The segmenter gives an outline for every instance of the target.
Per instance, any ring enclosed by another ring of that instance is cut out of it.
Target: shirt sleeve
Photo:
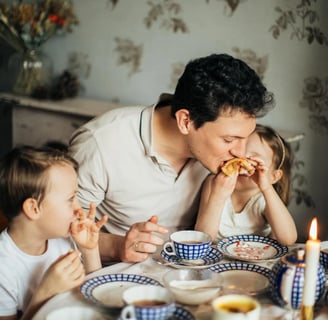
[[[3,272],[0,278],[0,316],[8,316],[15,315],[17,314],[18,302],[16,298],[15,299],[16,295],[14,292],[14,280],[12,283],[8,281],[3,277]]]
[[[78,178],[79,189],[78,192],[78,198],[83,208],[88,209],[91,201],[97,205],[103,201],[108,188],[108,183],[105,165],[96,140],[88,129],[83,128],[75,133],[70,141],[69,154],[79,163]]]

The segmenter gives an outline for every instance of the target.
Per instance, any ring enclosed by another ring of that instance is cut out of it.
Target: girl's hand
[[[210,188],[210,196],[212,196],[218,199],[227,199],[233,192],[235,188],[238,176],[238,172],[230,176],[225,175],[223,172],[220,173],[211,177],[208,178],[211,179]]]
[[[83,248],[88,249],[94,249],[98,244],[99,236],[99,232],[101,228],[106,222],[108,217],[104,216],[97,222],[95,222],[96,207],[94,203],[91,203],[88,216],[82,208],[77,211],[77,219],[71,225],[71,234],[77,245]]]
[[[250,159],[257,163],[256,164],[255,166],[256,170],[254,174],[251,177],[253,180],[258,186],[262,192],[272,185],[271,180],[271,172],[268,166],[266,166],[263,160],[259,158],[255,157],[251,157]]]

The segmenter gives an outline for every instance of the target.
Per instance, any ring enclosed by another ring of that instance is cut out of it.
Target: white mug
[[[260,304],[255,299],[250,297],[246,295],[232,294],[228,294],[217,298],[212,301],[212,320],[260,320]]]

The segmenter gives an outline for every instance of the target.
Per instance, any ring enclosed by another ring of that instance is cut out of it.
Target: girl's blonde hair
[[[277,192],[286,206],[288,205],[290,200],[291,186],[291,175],[293,160],[293,154],[290,146],[275,130],[268,126],[257,124],[255,131],[259,136],[261,140],[266,142],[273,151],[273,165],[275,170],[281,169],[283,174],[281,178],[274,185],[274,187]]]

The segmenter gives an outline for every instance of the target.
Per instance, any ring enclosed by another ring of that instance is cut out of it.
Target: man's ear
[[[40,212],[37,199],[31,198],[27,198],[23,203],[22,207],[23,211],[23,212],[29,219],[34,220],[38,219],[40,214]]]
[[[283,175],[283,171],[280,169],[276,170],[274,170],[272,175],[273,179],[272,185],[273,184],[274,184],[279,181],[282,177]]]
[[[190,127],[192,123],[189,112],[187,109],[179,109],[175,114],[176,119],[177,123],[179,129],[182,134],[188,134],[190,130]]]

